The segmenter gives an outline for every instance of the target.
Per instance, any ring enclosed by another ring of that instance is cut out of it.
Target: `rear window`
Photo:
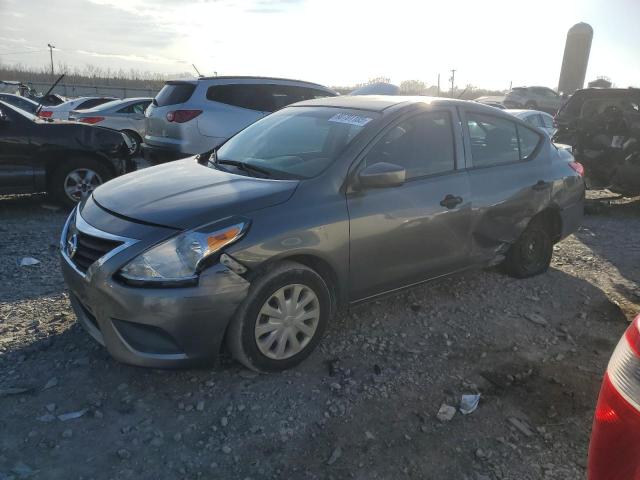
[[[88,109],[104,104],[108,102],[111,102],[115,99],[109,98],[100,98],[98,99],[91,99],[84,102],[83,102],[74,109],[77,110],[84,110]]]
[[[333,96],[332,93],[316,89],[296,86],[255,84],[236,84],[234,85],[220,85],[209,87],[206,97],[209,100],[256,111],[273,112],[291,104],[300,101],[323,97]]]
[[[167,83],[155,97],[155,104],[159,107],[183,103],[189,100],[195,89],[195,84],[187,83]]]

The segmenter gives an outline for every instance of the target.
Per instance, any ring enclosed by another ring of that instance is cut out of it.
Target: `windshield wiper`
[[[257,173],[264,176],[268,178],[272,176],[272,174],[269,170],[249,164],[244,162],[232,160],[219,160],[216,155],[214,162],[217,165],[231,165],[235,167],[248,173]]]

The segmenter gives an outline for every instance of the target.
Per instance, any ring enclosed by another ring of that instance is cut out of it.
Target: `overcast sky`
[[[572,25],[583,20],[594,27],[594,36],[587,80],[606,74],[619,86],[640,85],[640,0],[440,0],[436,2],[425,0],[193,0],[0,0],[0,62],[40,67],[49,64],[48,42],[55,44],[54,61],[81,67],[87,65],[167,73],[187,72],[194,62],[203,74],[284,76],[313,81],[332,86],[352,85],[376,76],[389,76],[395,82],[415,78],[434,85],[439,72],[444,86],[451,68],[457,68],[456,84],[502,89],[521,84],[557,86],[566,33]]]

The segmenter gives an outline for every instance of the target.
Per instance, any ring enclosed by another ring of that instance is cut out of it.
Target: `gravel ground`
[[[0,479],[21,478],[62,479],[441,479],[584,479],[591,419],[605,363],[633,313],[640,310],[640,243],[640,200],[592,201],[583,229],[557,246],[550,272],[530,280],[514,280],[494,270],[472,272],[433,282],[338,314],[319,349],[297,369],[276,375],[255,375],[224,356],[213,369],[170,371],[141,369],[117,363],[75,323],[58,265],[57,241],[66,213],[51,207],[43,196],[0,197]],[[442,404],[457,407],[462,394],[481,393],[479,408],[467,416],[457,411],[451,420],[439,420],[436,415]],[[40,265],[18,266],[21,257],[36,257]]]

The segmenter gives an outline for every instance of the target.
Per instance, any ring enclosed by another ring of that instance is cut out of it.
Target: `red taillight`
[[[584,167],[581,163],[576,161],[571,161],[573,162],[569,162],[569,166],[575,171],[582,177],[584,176]]]
[[[166,118],[168,122],[183,123],[188,122],[202,113],[202,110],[177,110],[175,111],[171,111],[166,114]]]
[[[52,111],[40,110],[42,111],[38,112],[38,116],[42,118],[50,118],[53,114],[53,112]]]
[[[640,317],[638,315],[618,344],[610,360],[601,389],[595,414],[589,451],[588,474],[589,480],[609,480],[640,479],[640,405]]]
[[[104,120],[105,117],[95,116],[97,117],[84,117],[79,119],[78,121],[84,123],[91,124],[95,124],[100,122]]]

